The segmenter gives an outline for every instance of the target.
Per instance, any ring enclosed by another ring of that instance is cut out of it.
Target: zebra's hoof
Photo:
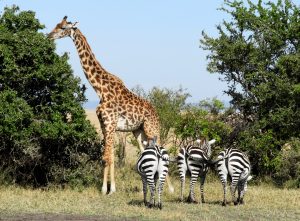
[[[189,196],[187,200],[188,203],[198,203],[196,200]]]
[[[194,200],[189,200],[188,202],[192,204],[198,204],[198,201]]]
[[[223,201],[222,206],[226,207],[226,202],[224,202]]]
[[[148,208],[153,208],[153,204],[152,203],[148,203]]]
[[[239,204],[238,200],[237,202],[236,200],[234,203],[235,206]]]
[[[162,209],[162,204],[160,203],[159,202],[158,207],[161,211]]]

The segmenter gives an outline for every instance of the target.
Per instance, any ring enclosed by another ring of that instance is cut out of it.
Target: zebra
[[[217,171],[223,187],[224,195],[222,206],[226,206],[226,190],[227,176],[229,175],[231,178],[231,185],[230,189],[232,198],[234,205],[243,204],[244,202],[243,198],[247,189],[247,182],[253,178],[250,176],[251,168],[250,162],[248,156],[240,150],[232,148],[228,148],[220,152],[217,158],[219,159],[215,161]],[[238,196],[235,200],[235,193],[237,188],[238,190]]]
[[[162,193],[165,180],[168,173],[169,160],[169,156],[165,148],[159,147],[155,144],[155,138],[152,142],[151,140],[148,145],[141,154],[138,160],[137,165],[137,170],[140,175],[142,179],[143,186],[144,204],[150,208],[155,206],[155,192],[157,180],[158,180],[158,208],[162,209],[161,195]],[[149,185],[150,191],[150,201],[148,204],[147,199],[147,184]]]
[[[200,180],[201,202],[205,204],[204,195],[204,184],[206,176],[208,170],[208,166],[207,162],[208,162],[211,155],[211,146],[216,140],[214,139],[210,141],[204,140],[198,140],[199,146],[190,145],[185,147],[181,148],[177,157],[177,165],[180,177],[181,183],[181,189],[180,200],[183,201],[183,197],[185,182],[186,172],[189,171],[191,175],[190,182],[190,190],[188,200],[190,202],[196,203],[194,190],[194,186],[199,176],[200,176]]]

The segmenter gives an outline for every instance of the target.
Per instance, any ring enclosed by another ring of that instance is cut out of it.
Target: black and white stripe
[[[230,188],[232,199],[235,205],[239,204],[243,204],[244,195],[247,190],[247,182],[253,177],[250,176],[251,168],[250,162],[248,156],[244,153],[238,149],[228,148],[223,151],[218,155],[218,159],[216,162],[217,171],[222,183],[223,187],[224,195],[223,202],[223,206],[226,206],[226,186],[228,174],[231,178],[231,184]],[[237,200],[235,197],[236,188],[238,191],[238,195]]]
[[[148,147],[145,148],[138,160],[137,165],[137,171],[141,176],[143,184],[144,204],[150,207],[155,206],[155,193],[156,183],[158,179],[158,206],[161,210],[162,208],[161,196],[165,180],[168,173],[169,157],[167,151],[162,147],[158,147],[155,142],[151,142]],[[150,191],[150,201],[148,204],[147,199],[147,184],[149,185]]]
[[[203,203],[205,202],[204,197],[204,184],[206,176],[208,169],[208,161],[211,155],[211,145],[216,141],[214,140],[208,141],[204,140],[199,142],[199,146],[191,145],[181,148],[177,158],[177,165],[179,172],[181,183],[181,193],[180,198],[183,202],[183,192],[184,194],[185,177],[188,170],[191,176],[190,181],[190,190],[188,200],[190,202],[196,202],[195,197],[194,186],[199,176],[200,176],[200,182],[201,200]]]

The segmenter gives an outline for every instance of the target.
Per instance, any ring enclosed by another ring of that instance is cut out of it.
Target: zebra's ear
[[[217,140],[213,139],[208,142],[210,145],[211,145],[215,143],[216,141]]]

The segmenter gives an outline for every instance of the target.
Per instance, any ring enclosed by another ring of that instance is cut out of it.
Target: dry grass
[[[85,190],[59,189],[42,190],[40,189],[27,189],[16,187],[0,187],[0,217],[12,217],[19,216],[23,214],[70,214],[88,217],[92,216],[97,217],[101,220],[121,219],[138,220],[300,220],[300,190],[294,190],[280,189],[266,185],[254,186],[250,184],[248,192],[245,199],[246,204],[242,206],[234,206],[231,204],[226,207],[221,207],[222,189],[220,183],[211,179],[205,184],[206,204],[194,204],[182,203],[178,201],[179,193],[179,182],[173,176],[172,180],[176,190],[174,194],[168,194],[167,187],[163,197],[164,203],[164,207],[162,211],[155,209],[151,209],[145,208],[142,202],[141,182],[137,174],[131,169],[126,168],[119,171],[118,182],[118,191],[116,194],[103,196],[97,187],[83,189]],[[197,188],[197,195],[199,196],[199,188]]]
[[[101,134],[101,129],[100,124],[98,118],[96,114],[96,110],[94,109],[85,109],[86,117],[86,119],[90,121],[91,123],[95,128],[98,133]]]

